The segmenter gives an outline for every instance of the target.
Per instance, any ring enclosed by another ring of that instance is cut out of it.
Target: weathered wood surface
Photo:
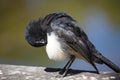
[[[103,72],[99,74],[97,74],[94,72],[87,71],[75,70],[71,70],[70,68],[69,72],[69,75],[63,78],[61,77],[59,78],[55,76],[57,76],[60,69],[54,68],[37,67],[28,66],[12,65],[8,65],[0,64],[0,80],[120,80],[120,74],[118,73]]]

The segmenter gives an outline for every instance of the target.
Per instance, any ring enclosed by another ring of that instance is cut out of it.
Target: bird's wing
[[[72,48],[74,51],[78,53],[78,55],[80,55],[85,59],[87,60],[85,61],[91,62],[89,63],[93,62],[93,58],[94,60],[92,53],[90,51],[89,46],[94,46],[91,44],[89,44],[88,40],[89,41],[87,36],[86,35],[83,30],[82,30],[73,23],[69,22],[65,22],[64,24],[64,21],[61,25],[57,25],[59,29],[55,28],[58,30],[55,30],[58,35],[58,36],[62,38],[62,40],[64,40],[68,46]]]

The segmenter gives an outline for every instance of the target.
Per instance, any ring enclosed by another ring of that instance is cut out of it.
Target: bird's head
[[[43,46],[47,44],[47,37],[46,32],[42,30],[41,25],[41,20],[36,21],[30,22],[26,29],[26,32],[25,37],[28,43],[33,46],[35,47],[39,47]]]
[[[73,18],[68,15],[64,13],[53,13],[51,14],[50,14],[46,16],[42,19],[37,21],[29,22],[31,23],[27,26],[26,31],[26,39],[30,45],[34,46],[35,47],[39,47],[43,46],[47,44],[47,33],[48,33],[55,30],[55,29],[59,27],[57,26],[51,26],[51,23],[54,23],[54,25],[60,25],[58,23],[64,22],[64,23],[74,19],[71,19]]]

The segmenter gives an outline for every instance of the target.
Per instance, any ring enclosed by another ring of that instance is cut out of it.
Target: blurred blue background
[[[113,62],[120,67],[120,1],[118,0],[89,0],[91,1],[83,0],[55,0],[0,0],[0,64],[6,64],[27,65],[37,66],[58,67],[62,67],[67,63],[65,62],[59,62],[51,61],[49,60],[45,50],[45,47],[39,48],[35,48],[31,46],[26,42],[25,37],[25,29],[29,22],[33,20],[37,20],[42,17],[50,13],[57,12],[65,12],[72,16],[86,33],[91,41],[102,54]],[[86,70],[94,70],[92,66],[89,64],[81,60],[77,59],[76,60],[71,67],[75,69]],[[113,71],[104,65],[97,65],[100,71]]]

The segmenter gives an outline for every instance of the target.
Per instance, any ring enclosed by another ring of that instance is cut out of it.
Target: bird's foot
[[[61,69],[59,72],[59,74],[63,75],[66,69]]]
[[[60,75],[62,74],[58,74],[58,75],[54,77],[58,78],[62,78],[66,76],[66,74]]]
[[[58,78],[62,78],[66,76],[67,75],[66,70],[67,69],[62,69],[58,72],[60,73],[55,77]]]

